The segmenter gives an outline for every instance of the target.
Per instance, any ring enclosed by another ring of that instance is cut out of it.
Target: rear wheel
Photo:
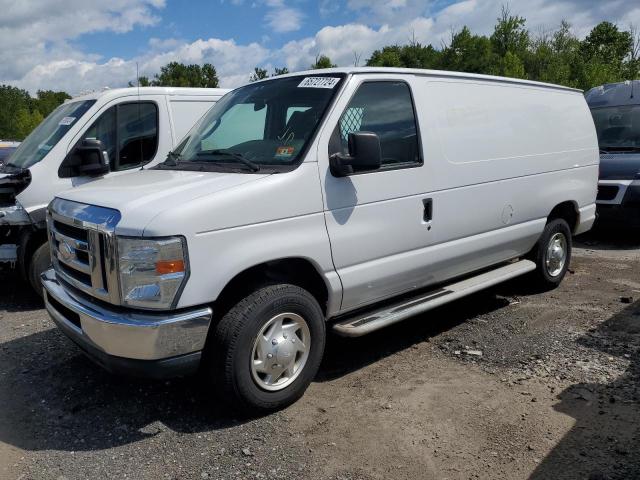
[[[531,253],[530,257],[536,264],[536,269],[534,273],[534,277],[537,284],[540,288],[548,290],[556,287],[560,284],[568,269],[571,257],[572,243],[571,231],[567,222],[563,219],[555,219],[547,223],[536,246]]]
[[[225,314],[216,327],[208,346],[208,366],[214,380],[216,389],[227,402],[248,412],[263,412],[283,408],[301,397],[317,373],[324,352],[325,336],[325,323],[323,313],[314,297],[302,288],[287,284],[279,284],[259,288],[240,301]]]
[[[30,285],[41,298],[43,295],[41,279],[41,274],[51,267],[51,263],[50,252],[48,243],[44,243],[36,249],[31,258],[28,269],[28,278]]]

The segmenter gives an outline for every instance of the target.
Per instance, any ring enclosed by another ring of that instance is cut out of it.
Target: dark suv
[[[640,227],[640,80],[634,80],[600,86],[591,89],[585,95],[592,114],[597,132],[600,151],[600,176],[597,200],[598,224],[625,227]]]

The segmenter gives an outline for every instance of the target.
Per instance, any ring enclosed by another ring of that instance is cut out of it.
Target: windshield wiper
[[[198,156],[223,155],[236,160],[242,163],[248,167],[254,172],[260,171],[260,166],[256,164],[242,155],[225,149],[212,149],[210,150],[205,150],[201,151],[196,154]]]

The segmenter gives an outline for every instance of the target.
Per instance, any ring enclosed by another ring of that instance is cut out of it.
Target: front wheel
[[[323,355],[325,342],[325,323],[323,313],[314,297],[302,288],[287,284],[263,286],[247,296],[228,311],[216,326],[208,346],[210,350],[207,356],[208,366],[219,394],[228,402],[248,412],[262,412],[280,409],[294,402],[301,397],[317,373]]]
[[[530,257],[536,264],[536,269],[534,273],[534,277],[537,284],[542,290],[549,290],[558,286],[564,277],[568,269],[571,257],[572,245],[572,240],[571,231],[567,222],[563,219],[555,219],[547,223],[539,240],[536,246],[531,253]]]
[[[30,260],[28,268],[28,279],[31,286],[40,297],[43,297],[43,289],[41,281],[41,274],[51,267],[51,260],[49,247],[48,243],[44,243],[35,250]]]

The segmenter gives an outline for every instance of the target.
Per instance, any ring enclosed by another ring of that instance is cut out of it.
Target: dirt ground
[[[84,358],[53,326],[37,299],[12,275],[0,274],[0,478],[37,479],[131,478],[136,479],[298,479],[640,479],[640,234],[619,233],[583,236],[576,246],[570,272],[559,289],[543,294],[530,292],[524,280],[513,281],[364,338],[352,340],[331,336],[319,376],[302,399],[284,411],[252,420],[233,418],[193,379],[158,382],[120,378],[107,374]]]

